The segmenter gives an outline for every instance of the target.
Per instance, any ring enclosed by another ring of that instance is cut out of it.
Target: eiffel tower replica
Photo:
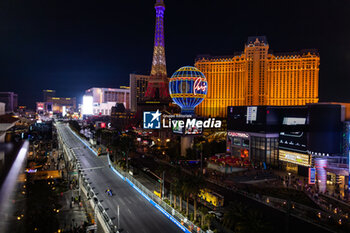
[[[155,6],[156,16],[155,32],[154,43],[154,47],[152,65],[150,76],[147,86],[145,94],[142,101],[139,104],[140,109],[144,111],[163,110],[167,109],[171,100],[169,93],[168,79],[167,75],[165,53],[164,30],[164,17],[165,5],[163,0],[156,0]]]

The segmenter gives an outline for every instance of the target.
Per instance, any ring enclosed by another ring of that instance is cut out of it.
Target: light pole
[[[288,176],[288,186],[291,186],[291,173],[289,171]]]
[[[120,226],[120,219],[119,208],[119,204],[117,207],[117,229],[118,227],[117,232],[119,232]]]
[[[81,170],[78,170],[78,189],[79,203],[80,205],[81,199],[81,189],[80,185],[82,173]]]
[[[162,201],[164,198],[164,187],[165,179],[164,181],[165,171],[163,171],[163,175],[162,184]]]

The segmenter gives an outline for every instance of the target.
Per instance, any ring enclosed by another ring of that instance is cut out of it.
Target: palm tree
[[[180,212],[184,211],[183,210],[183,203],[181,202],[183,202],[182,198],[183,200],[183,195],[182,188],[181,188],[183,184],[184,181],[182,179],[179,183],[177,188],[179,197],[180,201],[179,199],[180,203],[179,202],[180,206]]]
[[[208,209],[205,207],[200,207],[199,210],[201,217],[201,227],[202,229],[205,224],[205,220],[208,216]]]
[[[188,215],[188,212],[189,198],[192,197],[194,201],[194,221],[196,221],[197,217],[197,198],[200,191],[204,186],[205,183],[202,177],[194,176],[188,176],[185,181],[183,187],[183,193],[185,197],[186,195],[186,215]]]
[[[177,193],[176,184],[175,183],[171,183],[170,187],[172,194],[174,198],[174,208],[176,209],[177,208],[177,204],[176,199]]]
[[[191,194],[191,185],[188,179],[186,180],[185,181],[182,186],[182,192],[183,194],[186,198],[186,216],[190,215],[189,214],[189,198]]]
[[[161,164],[160,164],[155,172],[160,178],[160,179],[162,182],[160,182],[160,195],[162,195],[164,191],[165,194],[165,189],[163,192],[163,182],[165,182],[163,179],[163,174],[167,169],[167,167],[165,165]],[[162,196],[161,196],[162,198],[164,197]],[[165,177],[165,174],[164,175]]]
[[[196,176],[192,179],[191,184],[191,189],[190,189],[192,197],[194,201],[194,221],[196,221],[197,217],[197,199],[201,189],[204,188],[205,183],[202,177],[200,176]]]
[[[209,231],[211,227],[210,228],[211,225],[211,221],[216,217],[212,214],[207,214],[206,217],[208,227]]]
[[[135,150],[135,145],[134,140],[135,142],[135,137],[131,135],[120,135],[117,140],[114,142],[116,147],[126,160],[126,166],[128,169],[128,160],[129,154],[130,152]]]
[[[180,211],[182,211],[182,202],[183,190],[184,180],[180,177],[175,177],[174,176],[173,181],[171,184],[171,189],[174,196],[174,207],[177,208],[177,197],[179,197],[180,201],[179,205],[180,207]]]
[[[182,204],[183,193],[183,189],[185,182],[185,180],[182,174],[181,168],[179,167],[175,167],[177,168],[171,168],[170,174],[174,175],[173,176],[172,189],[174,196],[174,205],[176,209],[176,196],[178,196],[180,200],[179,207],[180,205],[180,212],[182,212],[183,208],[182,209],[183,203]]]

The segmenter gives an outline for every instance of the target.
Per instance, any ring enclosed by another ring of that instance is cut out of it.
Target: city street
[[[165,232],[169,233],[176,232],[182,232],[176,225],[153,206],[128,184],[108,168],[107,156],[96,157],[90,149],[85,147],[85,145],[71,132],[67,125],[59,123],[57,125],[59,133],[70,148],[72,148],[81,163],[85,176],[93,189],[102,205],[106,210],[115,225],[117,225],[117,207],[119,204],[120,210],[120,229],[124,232],[132,233],[147,232]],[[108,188],[114,192],[112,197],[108,196],[104,191]]]

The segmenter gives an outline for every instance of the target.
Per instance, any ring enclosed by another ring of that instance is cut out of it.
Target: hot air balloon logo
[[[208,88],[208,84],[206,78],[202,72],[196,68],[191,66],[182,67],[175,72],[170,79],[169,84],[169,92],[171,97],[175,103],[181,107],[181,114],[189,114],[193,115],[195,107],[201,103],[204,99],[207,93]]]

